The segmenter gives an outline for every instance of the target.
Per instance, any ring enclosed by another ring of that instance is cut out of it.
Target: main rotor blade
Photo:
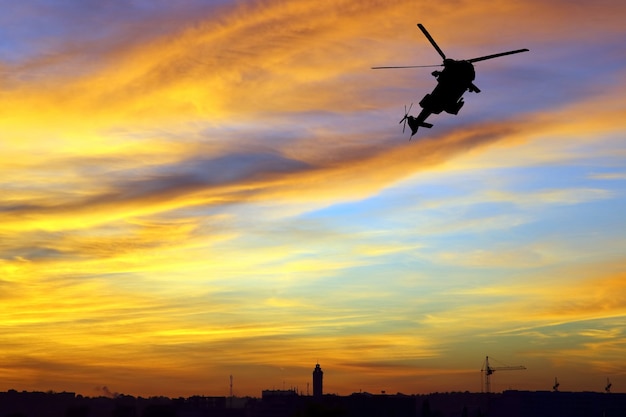
[[[419,29],[420,29],[430,42],[437,51],[444,61],[446,58],[445,54],[443,52],[426,29],[422,24],[418,23],[417,25]]]
[[[428,65],[408,66],[389,66],[371,67],[371,69],[398,69],[417,68],[423,68],[436,67],[440,67],[444,65],[442,64],[438,64],[436,65]]]
[[[484,56],[467,60],[465,60],[471,63],[490,59],[502,56],[525,52],[529,51],[529,49],[520,49],[518,50],[510,51],[501,53]]]

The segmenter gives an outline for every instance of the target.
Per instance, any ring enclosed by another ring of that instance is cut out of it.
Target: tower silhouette
[[[318,362],[313,372],[313,396],[317,398],[318,398],[322,397],[323,393],[323,372],[320,366]]]

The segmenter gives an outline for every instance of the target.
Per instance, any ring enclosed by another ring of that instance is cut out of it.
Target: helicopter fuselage
[[[436,71],[432,73],[437,79],[437,84],[433,91],[425,96],[419,103],[422,108],[433,114],[438,114],[444,111],[451,114],[457,114],[463,104],[462,96],[467,91],[479,92],[478,88],[472,83],[475,78],[475,71],[473,65],[467,61],[447,59],[444,62],[444,69],[441,71]]]
[[[432,114],[439,114],[444,111],[448,113],[456,115],[464,105],[463,96],[466,91],[477,92],[481,92],[473,83],[475,76],[474,66],[469,61],[459,60],[445,59],[443,64],[444,68],[442,71],[435,71],[431,74],[437,78],[437,84],[431,93],[425,95],[419,104],[422,108],[422,110],[417,117],[409,117],[409,124],[415,132],[419,126],[426,127],[430,127],[433,125],[426,123],[426,119]]]

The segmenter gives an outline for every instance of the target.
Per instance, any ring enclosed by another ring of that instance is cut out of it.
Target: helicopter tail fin
[[[412,132],[411,137],[416,134],[417,131],[419,127],[432,128],[433,124],[422,121],[419,121],[418,118],[415,118],[411,116],[408,116],[407,119]]]

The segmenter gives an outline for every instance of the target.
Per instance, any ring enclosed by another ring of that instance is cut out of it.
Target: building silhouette
[[[575,417],[626,416],[626,393],[542,391],[516,391],[512,390],[496,393],[453,392],[409,395],[401,394],[373,394],[361,392],[345,396],[329,394],[321,396],[321,388],[318,397],[299,395],[296,389],[285,390],[263,390],[261,398],[245,397],[241,398],[221,397],[196,396],[185,398],[150,397],[146,398],[123,395],[112,397],[84,397],[71,392],[20,392],[13,390],[0,393],[0,417],[232,417],[306,417],[323,416],[346,417],[512,417]],[[312,375],[319,375],[320,382],[322,373],[318,365]]]
[[[319,363],[317,363],[315,368],[312,375],[313,375],[313,396],[317,398],[318,398],[322,397],[323,393],[323,372],[320,367]]]

